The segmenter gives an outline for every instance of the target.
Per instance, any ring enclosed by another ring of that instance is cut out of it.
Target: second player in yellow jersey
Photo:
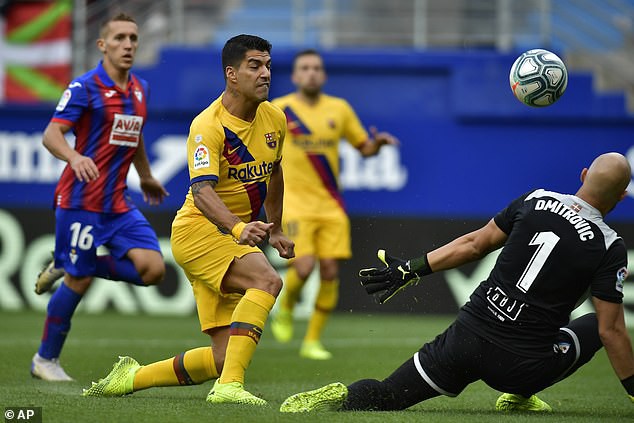
[[[337,304],[339,260],[351,257],[350,240],[350,226],[339,184],[339,143],[343,137],[366,157],[376,154],[383,145],[398,143],[393,136],[385,132],[379,133],[372,127],[370,137],[347,100],[322,93],[321,89],[326,79],[321,56],[315,50],[305,50],[296,55],[293,66],[292,79],[297,91],[272,101],[285,112],[288,126],[282,161],[285,175],[284,216],[283,223],[285,233],[295,241],[297,257],[289,268],[279,310],[272,323],[273,333],[280,342],[288,342],[292,337],[292,312],[303,286],[318,260],[321,280],[320,288],[313,313],[300,352],[301,356],[312,359],[328,359],[332,355],[320,343],[321,334],[329,315]]]
[[[284,168],[286,180],[284,200],[287,212],[290,211],[294,217],[315,218],[326,216],[338,217],[345,209],[338,182],[339,170],[339,145],[342,138],[346,139],[350,144],[357,148],[361,147],[368,138],[368,134],[351,107],[346,100],[321,93],[314,103],[308,103],[295,92],[274,100],[274,104],[280,107],[286,115],[289,137],[284,149]]]

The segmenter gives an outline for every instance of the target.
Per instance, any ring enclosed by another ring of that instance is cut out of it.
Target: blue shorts
[[[75,277],[89,276],[94,275],[96,270],[97,248],[102,245],[108,248],[112,256],[118,259],[124,257],[130,249],[137,248],[153,250],[160,252],[158,240],[154,230],[140,211],[136,209],[123,213],[100,213],[80,210],[56,208],[56,234],[54,258],[56,268],[63,267],[66,272]]]

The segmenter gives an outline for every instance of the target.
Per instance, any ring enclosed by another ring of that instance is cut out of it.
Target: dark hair
[[[225,69],[229,66],[238,67],[241,62],[244,58],[247,51],[252,50],[265,51],[270,53],[272,46],[270,42],[257,36],[244,34],[239,35],[231,38],[225,44],[222,51],[222,59],[223,73],[226,79]]]
[[[316,50],[311,48],[307,49],[302,50],[295,54],[293,61],[293,65],[297,60],[297,59],[304,56],[313,55],[317,56],[321,58],[322,57],[320,53]]]
[[[112,16],[106,20],[102,22],[100,29],[100,37],[102,38],[104,37],[110,22],[120,21],[124,21],[131,22],[136,24],[136,23],[135,19],[131,16],[123,12],[121,12],[117,14]]]

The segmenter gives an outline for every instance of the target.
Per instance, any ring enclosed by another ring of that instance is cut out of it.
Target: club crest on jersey
[[[137,147],[138,145],[143,125],[143,116],[130,115],[115,113],[109,141],[110,144],[129,147]]]
[[[566,342],[561,342],[557,344],[554,344],[554,352],[557,353],[561,352],[561,353],[565,354],[569,351],[570,347],[571,344]]]
[[[617,291],[622,293],[623,291],[624,281],[627,279],[628,275],[628,271],[626,267],[622,267],[617,271],[617,275],[616,287],[615,287]]]
[[[70,254],[69,252],[69,257],[72,263],[75,264],[76,264],[78,257],[78,256],[75,249],[71,249]]]
[[[272,149],[276,148],[278,141],[278,136],[276,132],[271,132],[269,133],[265,133],[264,135],[267,146]]]
[[[143,100],[143,94],[140,90],[136,89],[134,91],[135,96],[139,102],[142,102]]]
[[[193,160],[194,158],[193,168],[195,169],[206,168],[210,167],[209,153],[207,147],[203,145],[197,147],[194,153]]]

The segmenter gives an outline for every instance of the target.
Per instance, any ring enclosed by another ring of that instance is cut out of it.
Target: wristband
[[[409,260],[410,266],[410,270],[414,272],[418,277],[420,277],[431,274],[433,272],[429,265],[427,261],[427,252],[424,255],[417,258],[411,259]]]
[[[235,224],[231,230],[231,233],[234,238],[238,241],[240,241],[240,238],[243,231],[246,225],[243,221],[239,221],[239,222]]]
[[[621,382],[626,391],[632,400],[634,401],[633,396],[634,398],[634,375],[631,376],[623,380],[621,380]]]

